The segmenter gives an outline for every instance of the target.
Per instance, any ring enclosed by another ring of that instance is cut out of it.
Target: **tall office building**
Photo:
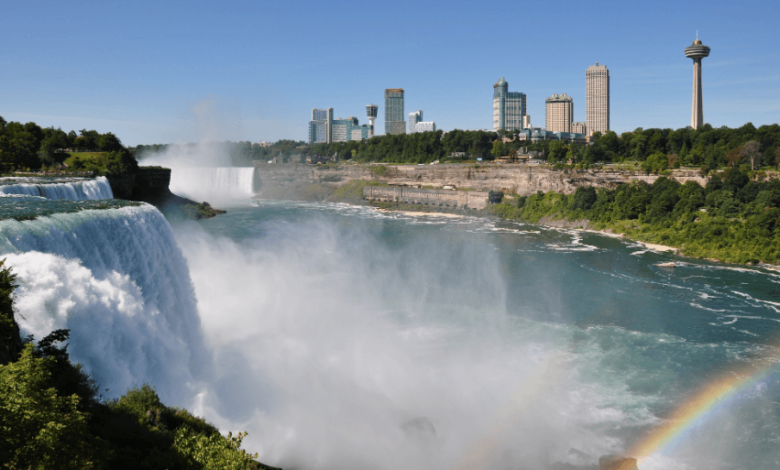
[[[423,113],[422,110],[418,110],[418,111],[408,114],[409,121],[408,128],[408,133],[410,134],[422,132],[436,131],[436,126],[434,121],[424,122],[422,121],[423,117]]]
[[[332,143],[332,137],[333,108],[321,109],[316,109],[312,109],[312,117],[309,126],[309,144],[320,143]]]
[[[586,122],[587,134],[590,135],[597,131],[603,134],[610,129],[610,82],[609,71],[605,65],[599,65],[597,61],[596,65],[591,65],[586,71]]]
[[[519,92],[508,92],[508,82],[502,77],[494,84],[493,107],[493,130],[497,130],[504,129],[509,130],[524,129],[524,117],[526,113],[526,94]]]
[[[422,110],[419,110],[408,114],[408,129],[407,134],[411,134],[416,132],[417,123],[421,122],[423,114]]]
[[[573,117],[573,99],[565,94],[560,95],[556,94],[547,98],[545,102],[546,106],[545,125],[547,131],[552,132],[571,132]]]
[[[703,111],[702,84],[702,80],[701,69],[702,65],[701,60],[709,55],[710,51],[710,47],[703,45],[699,39],[697,33],[697,37],[693,44],[684,50],[686,57],[693,59],[693,90],[691,128],[695,129],[704,124]]]
[[[370,137],[370,128],[366,125],[359,125],[357,117],[349,117],[346,119],[333,119],[333,108],[325,109],[312,109],[312,119],[309,124],[309,144],[323,143],[344,142],[355,140],[362,140]]]
[[[396,89],[386,89],[384,94],[385,100],[385,134],[391,134],[396,135],[406,133],[406,127],[404,119],[404,90],[400,88]]]

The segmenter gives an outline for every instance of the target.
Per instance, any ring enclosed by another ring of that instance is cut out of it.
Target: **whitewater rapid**
[[[112,199],[113,193],[107,178],[102,176],[94,179],[57,182],[47,182],[41,178],[24,179],[19,182],[15,182],[5,185],[0,185],[0,194],[15,195],[38,196],[54,200],[70,200],[74,201],[89,200]]]
[[[32,334],[39,340],[54,329],[67,328],[71,329],[70,353],[73,360],[87,365],[88,372],[99,381],[104,398],[122,395],[130,387],[149,382],[157,386],[162,396],[179,402],[190,394],[195,375],[209,364],[203,343],[195,296],[187,265],[169,224],[158,210],[148,205],[105,210],[84,210],[73,213],[61,213],[20,222],[12,219],[0,220],[0,254],[17,275],[18,287],[15,296],[20,326],[24,335]]]

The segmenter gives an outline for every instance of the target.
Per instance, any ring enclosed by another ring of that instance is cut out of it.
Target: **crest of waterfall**
[[[62,200],[89,200],[112,199],[113,195],[110,185],[106,177],[99,177],[94,179],[53,182],[48,182],[40,178],[28,179],[22,182],[5,185],[0,185],[0,193],[8,195],[16,195],[39,196],[49,199]]]
[[[198,167],[174,167],[172,174],[170,188],[173,193],[201,201],[202,200],[244,199],[252,197],[254,193],[253,187],[254,167],[216,167],[212,168]]]
[[[209,361],[203,357],[204,348],[194,292],[187,264],[165,218],[151,205],[105,210],[85,210],[73,213],[61,213],[21,222],[11,219],[0,221],[0,254],[17,275],[18,283],[15,299],[23,335],[32,334],[39,340],[55,329],[67,328],[71,330],[70,353],[74,361],[82,363],[103,389],[109,388],[108,396],[118,396],[132,386],[153,383],[163,397],[176,398],[177,403],[190,392],[194,374]]]

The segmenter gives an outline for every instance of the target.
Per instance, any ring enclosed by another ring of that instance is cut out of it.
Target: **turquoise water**
[[[111,201],[53,201],[35,197],[0,197],[0,249],[18,276],[16,303],[23,332],[39,338],[56,328],[71,328],[70,355],[98,380],[108,397],[121,395],[128,387],[152,381],[166,404],[186,407],[227,431],[249,430],[245,446],[266,463],[286,468],[317,469],[591,468],[603,454],[621,454],[667,418],[676,406],[716,377],[776,358],[780,330],[780,275],[763,269],[702,262],[649,251],[639,245],[594,234],[470,217],[451,218],[384,213],[347,205],[277,202],[234,202],[217,218],[169,225],[154,207]],[[780,385],[776,372],[714,409],[684,433],[681,440],[641,463],[640,469],[776,469],[780,464]],[[670,259],[679,262],[673,269],[655,266]]]
[[[780,337],[780,275],[767,270],[691,260],[646,250],[640,245],[595,234],[545,228],[515,222],[468,218],[415,217],[348,206],[267,202],[258,207],[235,207],[225,215],[202,222],[202,228],[214,236],[227,237],[249,250],[261,244],[263,253],[296,252],[296,257],[312,259],[309,268],[326,277],[331,275],[381,298],[369,303],[407,328],[459,328],[459,332],[437,345],[458,355],[468,350],[473,354],[517,354],[518,362],[540,360],[526,355],[533,350],[564,354],[566,379],[549,387],[576,403],[572,396],[587,396],[585,410],[568,401],[560,403],[574,413],[592,413],[592,417],[564,418],[622,449],[643,436],[682,401],[721,374],[778,353],[773,346]],[[668,468],[777,468],[780,461],[780,385],[775,374],[708,416],[686,434],[682,442],[642,468]],[[486,351],[469,350],[469,335],[482,337],[473,345],[493,345]],[[340,261],[334,264],[319,260],[321,250]],[[677,268],[659,268],[657,262],[678,261]],[[524,372],[503,366],[500,373]],[[568,453],[570,464],[580,463]],[[348,294],[361,302],[360,295]]]

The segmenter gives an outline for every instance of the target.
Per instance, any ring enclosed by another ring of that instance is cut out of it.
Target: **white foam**
[[[129,387],[152,381],[164,397],[178,400],[188,395],[196,363],[206,367],[194,293],[186,263],[163,216],[151,205],[107,210],[92,210],[48,216],[22,222],[11,220],[0,221],[0,253],[5,253],[9,264],[18,275],[19,290],[15,293],[23,334],[34,334],[39,340],[55,328],[71,328],[71,344],[69,351],[74,361],[83,363],[89,373],[99,381],[102,389],[109,388],[108,396],[119,396]]]
[[[102,176],[94,179],[63,182],[58,183],[34,182],[4,185],[0,185],[0,193],[8,195],[18,195],[39,196],[47,199],[62,200],[91,200],[110,199],[114,197],[109,183],[106,177]]]

